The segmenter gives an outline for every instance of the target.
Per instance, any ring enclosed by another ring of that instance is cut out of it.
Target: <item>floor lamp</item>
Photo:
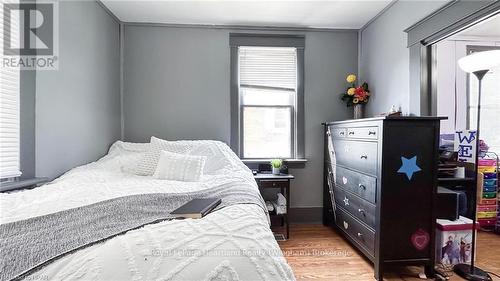
[[[492,280],[488,273],[474,266],[476,242],[476,223],[477,219],[476,215],[477,209],[476,199],[477,193],[478,171],[479,155],[480,120],[481,108],[481,91],[482,79],[489,70],[497,66],[500,66],[500,50],[477,52],[459,59],[458,63],[461,69],[466,72],[474,74],[478,79],[479,83],[478,94],[477,121],[476,134],[476,153],[474,177],[473,197],[472,199],[474,208],[472,214],[473,226],[472,237],[471,264],[458,264],[454,266],[454,272],[467,280],[478,280],[476,281]]]

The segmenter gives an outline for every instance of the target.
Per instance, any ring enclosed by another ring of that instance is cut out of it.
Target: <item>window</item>
[[[489,146],[489,150],[500,154],[500,135],[498,132],[498,118],[500,115],[500,97],[499,93],[500,85],[500,67],[493,68],[482,78],[481,103],[480,138],[484,140]],[[478,79],[473,75],[468,75],[468,105],[467,110],[469,118],[468,119],[468,128],[475,129],[477,125],[477,112],[478,90]],[[495,49],[494,47],[469,46],[468,51],[469,54],[473,52]]]
[[[0,155],[0,179],[13,178],[21,175],[19,164],[19,159],[20,147],[19,143],[20,125],[19,113],[20,107],[20,68],[13,68],[1,67],[0,70]],[[10,32],[11,38],[11,42],[19,41],[19,24],[19,19],[14,16],[11,20]],[[4,32],[3,27],[0,31],[0,41],[3,45]],[[5,55],[2,47],[0,47],[1,57]],[[3,12],[0,19],[3,23]]]
[[[233,36],[231,42],[238,41],[242,44],[234,44],[232,52],[232,103],[233,109],[232,146],[242,159],[297,158],[303,158],[303,88],[302,83],[303,69],[303,38],[301,38],[302,45],[298,46],[282,37],[276,39],[267,37],[263,38],[256,38],[246,37],[242,40],[235,40]]]

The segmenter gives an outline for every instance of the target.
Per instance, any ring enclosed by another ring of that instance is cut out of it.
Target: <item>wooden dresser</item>
[[[324,211],[323,216],[324,224],[333,226],[360,251],[374,263],[376,280],[383,280],[384,268],[388,265],[424,265],[428,277],[433,275],[434,256],[435,204],[437,185],[437,169],[439,134],[439,118],[429,117],[381,117],[373,118],[324,123],[325,133]]]

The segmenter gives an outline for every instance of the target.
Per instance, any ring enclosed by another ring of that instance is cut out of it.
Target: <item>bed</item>
[[[259,204],[235,204],[215,211],[201,219],[167,220],[150,224],[64,255],[24,275],[29,280],[296,280],[269,228],[269,215]],[[207,155],[207,162],[204,175],[199,182],[188,182],[161,180],[146,176],[139,176],[129,171],[144,157],[149,148],[149,143],[130,143],[117,141],[110,149],[107,155],[97,161],[71,170],[50,183],[31,190],[0,194],[0,223],[4,225],[93,204],[101,201],[133,195],[166,193],[171,194],[180,194],[199,191],[216,186],[226,188],[244,187],[250,194],[258,194],[258,189],[250,171],[224,143],[213,141],[186,141],[174,142],[180,147],[189,148],[179,152]],[[6,259],[2,258],[3,269],[8,265]]]

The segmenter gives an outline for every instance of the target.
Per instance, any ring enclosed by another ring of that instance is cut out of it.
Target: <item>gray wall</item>
[[[76,166],[94,161],[105,154],[110,145],[120,137],[120,87],[119,40],[119,24],[95,1],[84,1],[72,2],[60,1],[59,6],[59,71],[36,71],[36,112],[35,117],[36,131],[36,175],[53,178]]]
[[[421,112],[412,112],[410,104],[410,52],[407,46],[407,35],[404,30],[447,3],[449,1],[398,1],[360,32],[360,55],[359,59],[360,77],[368,82],[373,94],[367,107],[367,115],[373,115],[389,111],[391,105],[400,106],[405,114],[412,113],[417,114]]]
[[[232,30],[222,29],[163,27],[157,26],[126,25],[124,39],[124,103],[125,141],[148,141],[151,135],[169,139],[216,139],[229,143],[230,139],[230,63],[229,34]],[[345,75],[352,72],[357,72],[357,31],[341,31],[339,32],[300,32],[306,37],[305,58],[305,146],[307,162],[304,168],[291,170],[296,177],[292,184],[291,207],[322,207],[323,143],[321,122],[351,118],[353,114],[340,103],[338,95],[345,89]],[[294,32],[280,32],[289,34]],[[246,32],[240,30],[233,32]],[[253,30],[247,32],[257,33]]]

